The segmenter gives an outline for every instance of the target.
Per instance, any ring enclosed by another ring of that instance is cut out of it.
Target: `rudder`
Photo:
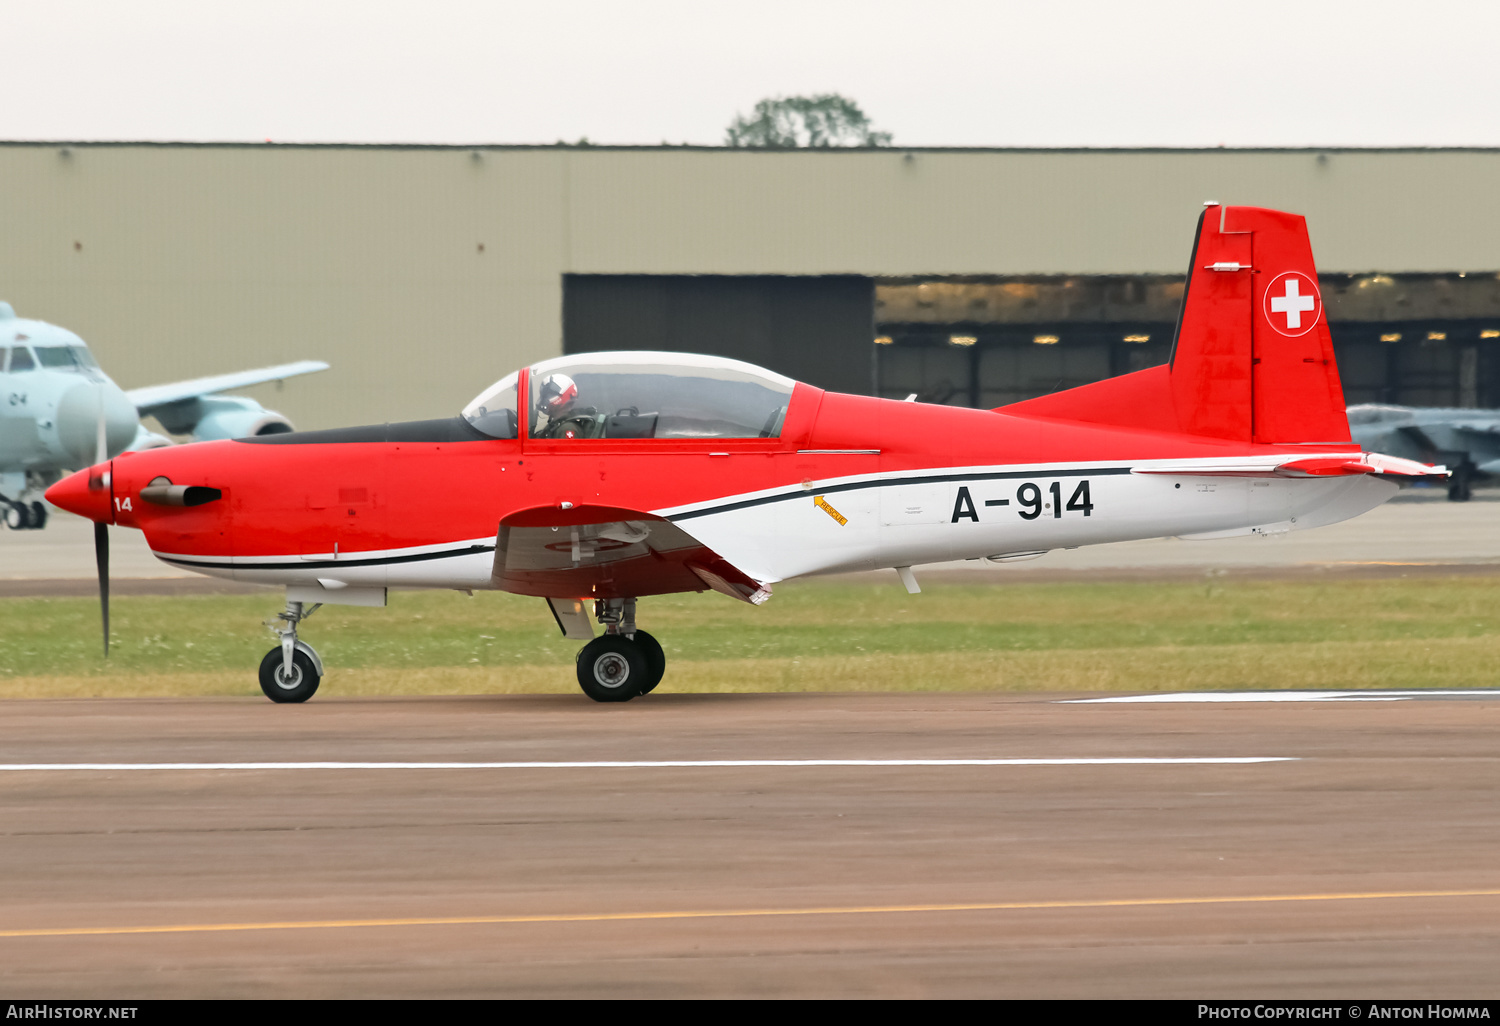
[[[1224,210],[1224,229],[1253,236],[1252,310],[1255,326],[1252,365],[1252,438],[1259,443],[1317,442],[1347,442],[1351,438],[1340,379],[1304,217],[1253,207],[1231,207]]]

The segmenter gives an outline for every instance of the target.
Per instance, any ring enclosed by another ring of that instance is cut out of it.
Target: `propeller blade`
[[[108,657],[109,645],[109,537],[107,524],[100,522],[94,522],[94,536],[101,608],[104,656]]]
[[[105,397],[104,390],[101,386],[98,391],[98,405],[96,455],[95,464],[103,464],[108,457],[107,449]]]

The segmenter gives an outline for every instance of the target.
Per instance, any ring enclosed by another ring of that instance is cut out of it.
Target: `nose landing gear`
[[[577,656],[577,678],[584,693],[598,702],[623,702],[652,691],[661,680],[665,669],[665,655],[659,643],[649,634],[635,627],[636,599],[602,599],[595,603],[595,617],[605,626],[606,634],[586,644]]]
[[[37,500],[29,503],[22,501],[11,501],[0,495],[0,505],[3,509],[0,519],[10,530],[41,530],[45,525],[49,516],[47,507]]]
[[[297,637],[297,624],[321,607],[321,603],[305,608],[303,603],[288,600],[286,610],[264,623],[280,640],[280,644],[265,655],[259,667],[259,681],[263,692],[271,701],[279,703],[300,703],[310,698],[317,690],[324,672],[321,660],[315,650]]]

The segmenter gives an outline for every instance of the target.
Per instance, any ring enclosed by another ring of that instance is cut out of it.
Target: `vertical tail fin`
[[[1007,412],[1147,428],[1256,443],[1344,442],[1350,439],[1342,391],[1303,216],[1254,207],[1223,207],[1213,204],[1201,216],[1170,364],[1003,408]]]
[[[1260,208],[1211,206],[1203,212],[1171,365],[1172,393],[1182,431],[1263,443],[1342,441],[1350,439],[1339,378],[1304,217]]]

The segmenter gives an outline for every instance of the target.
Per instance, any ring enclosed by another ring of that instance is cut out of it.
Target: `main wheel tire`
[[[45,527],[49,514],[47,507],[41,501],[33,501],[30,507],[29,528],[39,530]]]
[[[259,681],[263,692],[271,701],[279,703],[298,703],[307,701],[318,689],[320,678],[313,660],[302,650],[294,650],[291,676],[285,675],[282,649],[278,646],[265,655],[259,669]]]
[[[21,503],[15,503],[6,507],[3,517],[5,526],[12,530],[25,530],[30,524],[30,514],[26,506]]]
[[[1466,458],[1455,468],[1449,481],[1448,496],[1449,501],[1460,502],[1470,501],[1472,497],[1472,479],[1477,467]]]
[[[664,674],[666,663],[664,651],[658,641],[646,631],[637,630],[632,637],[645,659],[648,673],[643,684],[638,693],[642,695],[650,693],[660,682]]]
[[[644,653],[639,645],[620,635],[605,635],[593,640],[581,650],[577,659],[577,678],[582,689],[590,698],[600,702],[624,702],[636,697],[649,677],[649,671]]]

